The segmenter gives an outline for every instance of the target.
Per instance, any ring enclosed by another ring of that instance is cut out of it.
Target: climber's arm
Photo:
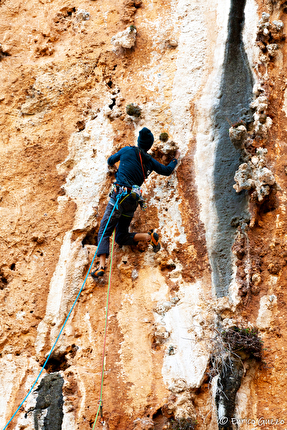
[[[113,166],[115,163],[119,161],[124,148],[123,148],[115,154],[109,157],[107,161],[107,162],[109,166]]]
[[[174,159],[166,166],[160,163],[154,159],[152,157],[152,167],[155,172],[161,175],[168,176],[172,173],[178,162],[178,159],[180,155],[180,151],[177,150]]]

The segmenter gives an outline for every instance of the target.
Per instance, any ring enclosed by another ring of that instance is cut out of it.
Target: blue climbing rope
[[[87,280],[89,274],[93,265],[97,253],[98,247],[99,247],[108,225],[115,209],[118,208],[118,203],[123,194],[119,194],[116,198],[116,202],[112,210],[107,223],[104,230],[99,242],[88,271],[82,285],[76,298],[68,314],[56,340],[53,345],[43,366],[35,381],[32,386],[30,390],[15,412],[10,419],[3,429],[4,430],[6,429],[18,412],[26,400],[33,390],[39,379],[57,343],[71,314],[78,300]]]

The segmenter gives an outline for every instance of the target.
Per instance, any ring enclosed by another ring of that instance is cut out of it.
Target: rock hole
[[[154,420],[158,417],[162,416],[162,412],[160,407],[153,415],[152,418]]]
[[[84,120],[79,120],[76,122],[76,126],[78,130],[79,131],[80,131],[84,130],[86,125]]]
[[[1,271],[0,274],[0,290],[2,290],[8,285],[8,281],[7,279]]]
[[[61,187],[59,190],[58,195],[63,196],[67,193],[66,192],[65,189]]]
[[[168,425],[168,419],[163,414],[161,408],[160,408],[153,414],[152,418],[154,422],[155,426],[154,425],[154,430],[161,430],[167,423]]]
[[[268,212],[270,212],[276,209],[279,205],[276,193],[273,189],[270,194],[268,199],[263,201],[263,203],[259,206],[258,210],[259,214],[264,214]]]
[[[10,53],[6,51],[0,50],[0,61],[4,58],[10,56],[12,55]]]
[[[59,353],[58,354],[51,357],[48,362],[46,367],[46,371],[49,373],[53,373],[58,372],[61,370],[67,370],[70,365],[68,361],[67,355],[69,355],[69,359],[74,358],[77,352],[78,348],[74,343],[70,348],[67,348],[65,352]],[[43,366],[44,364],[44,360],[41,365]]]
[[[109,106],[110,109],[114,109],[113,108],[116,104],[116,100],[114,99],[112,99],[112,102]]]
[[[15,269],[15,263],[12,263],[10,267],[10,270],[14,271]]]
[[[74,357],[75,356],[78,349],[78,347],[74,344],[64,352],[56,354],[50,358],[47,364],[46,369],[47,373],[52,373],[66,370],[70,365],[68,361],[67,355],[69,355],[69,359]],[[43,366],[44,362],[40,364]]]
[[[96,228],[93,228],[89,231],[88,231],[86,235],[82,241],[82,246],[89,245],[93,245],[97,246],[97,232]]]
[[[67,11],[67,16],[72,16],[72,14],[76,12],[76,8],[75,7],[71,8],[71,9]]]
[[[61,371],[65,371],[70,365],[67,362],[65,355],[61,356],[63,355],[51,358],[50,358],[46,366],[46,369],[47,373],[53,373]]]
[[[107,83],[107,85],[110,87],[108,88],[112,88],[113,84],[113,83],[110,79]]]

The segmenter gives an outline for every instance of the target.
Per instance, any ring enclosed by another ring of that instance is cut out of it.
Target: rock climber
[[[177,149],[173,160],[166,166],[155,160],[147,151],[152,147],[154,140],[154,136],[148,128],[144,127],[139,133],[138,140],[138,146],[126,146],[113,155],[108,158],[108,165],[112,167],[115,163],[120,162],[116,175],[116,182],[110,195],[110,199],[101,222],[98,234],[98,245],[97,255],[100,259],[99,267],[90,274],[95,280],[104,275],[106,258],[109,254],[109,239],[114,229],[116,229],[115,240],[120,246],[127,245],[137,245],[138,241],[143,241],[150,242],[153,247],[154,252],[158,252],[160,248],[159,236],[155,231],[144,233],[129,232],[129,227],[138,204],[143,205],[142,193],[140,187],[153,170],[160,175],[170,176],[177,164],[180,153]],[[120,198],[105,231],[105,228],[117,199],[120,194]]]

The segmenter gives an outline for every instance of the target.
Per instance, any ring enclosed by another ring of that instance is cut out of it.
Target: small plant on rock
[[[126,105],[126,113],[130,116],[139,117],[141,114],[141,108],[135,104],[133,103]]]
[[[168,133],[164,132],[160,134],[159,138],[162,142],[166,142],[168,139],[169,138]]]
[[[259,337],[257,328],[241,328],[234,326],[222,332],[222,338],[225,345],[228,349],[237,354],[244,353],[249,356],[254,358],[259,361],[262,360],[263,348],[263,340]]]
[[[242,363],[245,359],[254,358],[258,361],[263,361],[263,342],[259,336],[257,328],[246,328],[235,326],[226,329],[216,329],[216,335],[212,341],[212,347],[213,351],[210,362],[210,369],[208,374],[211,378],[220,374],[228,374],[229,370],[235,362]]]

